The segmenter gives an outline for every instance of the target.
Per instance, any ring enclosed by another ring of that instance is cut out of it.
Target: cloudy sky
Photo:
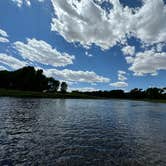
[[[51,76],[59,80],[65,80],[69,85],[70,89],[94,90],[103,90],[120,89],[129,90],[135,87],[146,89],[151,86],[156,86],[161,87],[166,86],[166,0],[75,0],[0,0],[0,70],[15,70],[24,66],[29,65],[42,69],[47,76]]]

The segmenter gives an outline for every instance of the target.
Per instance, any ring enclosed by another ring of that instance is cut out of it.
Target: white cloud
[[[128,86],[128,83],[121,81],[123,82],[119,81],[121,82],[110,83],[110,86],[118,88],[124,88]]]
[[[121,70],[119,70],[118,73],[118,79],[119,81],[123,81],[127,80],[127,77],[125,76],[126,72]]]
[[[126,60],[128,64],[132,64],[134,61],[134,57],[133,57],[127,56],[129,57],[125,57]]]
[[[114,0],[112,2],[114,6],[114,9],[110,10],[110,14],[109,14],[92,0],[77,1],[69,0],[51,0],[54,8],[55,13],[57,17],[53,18],[51,26],[51,30],[59,32],[68,42],[79,42],[85,46],[89,46],[94,43],[104,49],[107,49],[113,46],[119,42],[124,40],[129,31],[130,24],[129,23],[131,19],[130,17],[132,12],[129,8],[123,8],[119,2]]]
[[[10,41],[6,38],[2,37],[0,37],[0,42],[2,43],[6,43]]]
[[[135,30],[134,32],[136,36],[144,42],[148,44],[152,44],[166,41],[166,27],[166,5],[165,5],[163,0],[144,0],[144,4],[133,17],[133,21]]]
[[[17,4],[18,7],[21,7],[23,4],[24,3],[29,6],[30,5],[30,1],[28,0],[23,1],[25,0],[12,0],[13,2]]]
[[[44,73],[48,76],[50,76],[56,78],[54,79],[69,81],[76,82],[80,82],[95,83],[99,82],[104,83],[106,83],[110,81],[110,79],[102,76],[97,75],[95,72],[91,71],[75,71],[66,69],[62,70],[52,69],[48,69],[46,70],[45,68]]]
[[[135,47],[134,46],[130,46],[128,45],[122,48],[122,50],[123,54],[126,55],[131,55],[131,56],[135,54]]]
[[[122,70],[120,70],[119,69],[118,74],[122,74],[122,75],[126,74],[126,72]]]
[[[166,41],[166,20],[165,22],[166,14],[166,5],[164,4],[164,0],[143,0],[142,6],[138,8],[133,9],[128,7],[121,4],[119,0],[97,0],[96,2],[93,0],[51,0],[56,17],[52,18],[51,30],[59,32],[68,42],[79,42],[86,47],[92,45],[93,43],[99,46],[103,49],[107,49],[119,43],[126,43],[126,39],[133,36],[141,40],[142,42],[150,45],[160,43]],[[11,0],[21,7],[23,4],[30,5],[32,0]],[[107,11],[100,6],[104,2],[110,3],[113,7]],[[41,2],[45,0],[35,0]]]
[[[0,71],[5,70],[6,70],[8,69],[4,66],[0,66]]]
[[[1,29],[0,30],[0,42],[2,43],[6,43],[10,41],[8,39],[7,40],[8,36],[7,32]]]
[[[92,87],[81,87],[79,88],[69,88],[69,91],[74,91],[87,92],[99,91],[100,90]]]
[[[156,75],[158,70],[166,70],[165,55],[166,53],[162,52],[166,41],[166,5],[164,4],[164,0],[143,0],[143,3],[141,7],[133,9],[122,5],[119,0],[96,0],[98,4],[93,1],[95,0],[51,0],[53,6],[54,12],[56,16],[52,19],[51,30],[57,32],[69,42],[79,42],[86,48],[94,44],[104,49],[108,49],[119,43],[123,45],[127,44],[127,39],[133,36],[140,40],[144,46],[155,46],[155,50],[148,50],[135,54],[135,47],[128,45],[122,48],[123,53],[126,55],[133,55],[125,57],[126,61],[131,65],[129,70],[133,71],[135,75],[143,75],[147,74]],[[28,43],[16,42],[15,46],[25,59],[27,59],[44,64],[48,64],[54,66],[65,66],[73,63],[74,57],[65,53],[61,53],[54,49],[47,43],[43,41],[38,41],[35,39],[28,39]],[[101,8],[100,4],[104,2],[111,3],[113,7],[108,12]],[[18,6],[22,6],[24,4],[30,5],[31,0],[11,0],[16,2]],[[120,82],[125,80],[124,75],[118,77]],[[6,34],[3,32],[0,30],[0,34]],[[2,35],[1,41],[5,41]],[[92,55],[87,52],[86,55]],[[7,43],[7,36],[5,36]]]
[[[158,53],[153,50],[147,50],[149,51],[141,52],[137,53],[135,57],[134,58],[133,56],[131,61],[127,61],[131,63],[131,68],[130,66],[129,70],[133,71],[135,75],[140,76],[142,76],[146,74],[157,75],[157,71],[160,70],[166,70],[166,54],[165,52],[161,53]]]
[[[33,0],[10,0],[17,4],[18,7],[20,7],[24,4],[28,6],[31,6],[31,1]],[[45,1],[43,0],[37,0],[35,1],[41,2]]]
[[[57,67],[69,65],[69,64],[73,64],[73,59],[74,61],[75,57],[68,54],[67,53],[63,53],[59,52],[49,44],[44,41],[40,40],[32,39],[27,39],[27,43],[26,44],[22,42],[18,41],[14,43],[15,47],[19,52],[22,56],[23,58],[40,63],[47,65],[51,65]]]
[[[126,6],[125,7],[117,0],[102,0],[98,1],[100,4],[107,1],[113,5],[113,8],[108,12],[100,7],[100,6],[92,0],[72,1],[74,0],[51,0],[53,5],[56,16],[52,21],[51,30],[59,32],[68,42],[79,42],[85,46],[89,46],[94,43],[95,44],[103,49],[107,49],[115,45],[120,42],[123,43],[125,42],[127,37],[134,36],[139,39],[144,43],[149,44],[164,42],[166,41],[166,20],[165,22],[166,14],[166,6],[163,0],[144,0],[143,5],[139,8],[134,9]]]
[[[85,54],[86,56],[90,57],[94,56],[86,51]]]
[[[156,51],[158,52],[162,52],[163,48],[165,47],[166,43],[160,43],[156,45]]]
[[[0,53],[0,61],[1,63],[10,67],[13,69],[18,69],[22,67],[27,65],[27,63],[16,58],[12,56],[6,55],[8,54]]]
[[[6,33],[4,30],[0,29],[0,36],[7,37],[8,37],[7,31]]]

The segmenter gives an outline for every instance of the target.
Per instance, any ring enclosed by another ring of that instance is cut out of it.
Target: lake
[[[11,166],[27,166],[31,165],[35,166],[39,165],[46,166],[120,166],[166,166],[166,104],[139,101],[121,100],[92,100],[70,99],[27,99],[0,97],[0,166],[6,165]]]

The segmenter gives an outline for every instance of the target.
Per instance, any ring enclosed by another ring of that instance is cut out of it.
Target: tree
[[[133,89],[129,92],[131,98],[144,98],[144,91],[143,93],[142,89],[135,88]]]
[[[59,88],[60,82],[59,81],[54,79],[55,78],[50,77],[49,79],[48,77],[48,90],[52,92],[57,92]]]
[[[0,88],[10,89],[14,89],[28,91],[40,91],[40,92],[44,90],[48,90],[48,78],[43,74],[43,70],[37,70],[33,67],[31,66],[28,66],[24,67],[15,71],[0,71]],[[58,88],[60,83],[52,78],[54,84],[55,90]]]
[[[68,86],[66,82],[62,82],[61,85],[61,91],[62,93],[66,93],[67,89]]]
[[[145,91],[146,95],[147,98],[158,99],[162,97],[162,94],[164,90],[159,88],[153,87],[155,88],[149,88]]]

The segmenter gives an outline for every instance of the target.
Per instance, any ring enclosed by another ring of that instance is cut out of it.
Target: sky
[[[74,0],[0,0],[0,70],[16,70],[24,66],[33,66],[37,69],[43,69],[45,75],[68,83],[70,90],[92,91],[97,90],[104,90],[121,89],[128,91],[134,88],[140,88],[145,89],[151,87],[166,87],[166,0]]]

